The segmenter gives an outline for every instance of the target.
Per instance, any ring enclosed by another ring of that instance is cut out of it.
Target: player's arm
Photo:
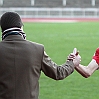
[[[87,78],[91,76],[94,72],[96,70],[99,68],[99,66],[96,62],[96,60],[92,59],[92,61],[87,65],[89,66],[84,66],[80,64],[78,64],[80,65],[75,67],[76,71],[82,75],[83,77]]]

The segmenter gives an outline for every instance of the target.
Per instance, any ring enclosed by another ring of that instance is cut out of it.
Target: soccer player
[[[93,57],[92,58],[92,59],[88,65],[86,66],[79,64],[78,66],[76,65],[75,69],[77,69],[75,70],[83,76],[83,77],[87,78],[91,76],[95,71],[99,69],[99,48],[97,48],[95,53]]]

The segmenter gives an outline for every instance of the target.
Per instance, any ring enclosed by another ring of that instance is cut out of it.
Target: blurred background
[[[99,16],[99,0],[0,0],[0,15],[6,11],[14,11],[18,12],[21,16],[23,18],[98,18]]]

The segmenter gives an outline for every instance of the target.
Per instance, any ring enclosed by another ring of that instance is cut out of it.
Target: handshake
[[[77,51],[77,48],[74,48],[73,52],[69,54],[69,57],[68,55],[67,60],[73,60],[74,66],[76,67],[77,65],[78,67],[81,61],[81,56],[79,55],[79,51]]]

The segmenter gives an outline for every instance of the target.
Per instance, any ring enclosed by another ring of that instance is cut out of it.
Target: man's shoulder
[[[34,42],[27,40],[27,42],[35,46],[39,46],[44,47],[44,45],[36,42]]]

